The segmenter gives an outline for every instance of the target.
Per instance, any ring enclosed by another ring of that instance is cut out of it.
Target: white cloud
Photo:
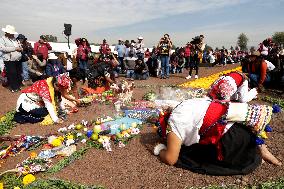
[[[81,36],[87,37],[92,42],[99,42],[105,37],[112,43],[116,42],[117,38],[122,37],[125,39],[133,39],[141,33],[130,33],[127,31],[127,25],[135,24],[150,21],[154,19],[166,19],[171,16],[185,14],[190,17],[191,13],[195,17],[203,11],[209,11],[213,12],[220,8],[232,6],[247,2],[253,0],[56,0],[19,0],[15,1],[7,0],[1,0],[0,13],[0,27],[5,27],[6,24],[10,24],[15,25],[18,32],[23,33],[31,40],[37,40],[41,34],[52,34],[57,36],[61,41],[65,39],[61,32],[64,30],[63,23],[70,23],[73,25],[72,32],[72,39]],[[201,33],[205,35],[208,43],[213,46],[219,46],[223,45],[227,46],[234,45],[240,32],[246,32],[250,40],[249,44],[254,45],[275,31],[283,30],[283,27],[276,23],[268,23],[252,28],[250,23],[234,23],[234,21],[222,23],[222,18],[218,18],[217,24],[200,26],[192,28],[188,31],[179,31],[178,27],[175,32],[170,33],[176,45],[182,45],[188,41],[193,37]],[[150,31],[146,27],[145,30],[140,32],[145,36],[145,43],[149,46],[155,45],[161,35],[165,32],[158,28]],[[262,0],[255,5],[261,6],[261,10],[267,6],[280,5],[280,0],[277,4]],[[126,26],[120,33],[112,32],[113,28]]]
[[[87,34],[91,31],[95,31],[114,27],[128,25],[159,18],[165,18],[171,15],[176,15],[186,13],[194,13],[202,10],[213,9],[218,7],[222,7],[244,2],[247,0],[211,0],[207,1],[203,0],[60,0],[56,1],[52,0],[46,0],[42,1],[38,0],[20,0],[16,1],[6,0],[2,0],[0,9],[1,25],[11,24],[15,25],[19,32],[26,33],[27,35],[35,40],[42,33],[54,34],[60,37],[60,35],[63,29],[63,23],[71,23],[73,26],[73,33],[78,36]]]

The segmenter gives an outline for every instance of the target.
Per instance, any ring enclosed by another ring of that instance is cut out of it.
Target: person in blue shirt
[[[48,59],[46,67],[46,75],[50,77],[55,77],[65,72],[65,70],[63,64],[59,61],[57,56],[53,53],[51,53],[48,55]]]
[[[119,38],[118,43],[115,48],[114,50],[117,51],[118,55],[119,66],[121,67],[121,72],[124,73],[125,73],[125,68],[124,59],[126,51],[126,48],[122,41],[122,39],[120,39]]]

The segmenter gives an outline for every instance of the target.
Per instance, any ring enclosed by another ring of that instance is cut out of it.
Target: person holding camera
[[[192,50],[191,55],[192,55],[191,59],[189,75],[185,78],[188,79],[190,79],[192,74],[193,69],[197,70],[196,71],[195,75],[195,79],[199,78],[198,77],[198,75],[199,65],[202,60],[203,56],[203,52],[205,48],[204,37],[205,36],[201,35],[194,38],[193,37],[193,41],[189,42],[192,44]]]
[[[164,79],[169,78],[169,71],[170,67],[169,63],[170,59],[170,51],[172,47],[172,43],[170,39],[168,34],[165,34],[161,39],[158,44],[157,47],[158,48],[160,53],[161,67],[161,77],[159,78]]]
[[[88,55],[91,51],[91,48],[87,40],[88,39],[82,38],[79,46],[78,47],[77,53],[77,57],[79,65],[79,68],[85,71],[85,73],[87,73],[88,67]]]

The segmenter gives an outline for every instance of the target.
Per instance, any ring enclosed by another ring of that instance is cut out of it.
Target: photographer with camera
[[[91,51],[91,48],[87,40],[88,39],[82,38],[81,37],[81,41],[79,47],[78,45],[77,54],[77,60],[78,58],[79,68],[81,69],[86,73],[87,73],[88,67],[88,55]]]
[[[169,78],[169,71],[170,67],[169,63],[170,59],[170,51],[172,47],[172,43],[170,39],[169,34],[165,34],[161,39],[158,44],[157,47],[158,48],[160,53],[161,67],[161,77],[159,78],[164,79]]]
[[[197,70],[196,71],[195,78],[196,80],[198,77],[198,73],[199,65],[203,57],[203,52],[205,48],[204,37],[205,36],[201,35],[196,37],[192,39],[194,40],[190,42],[192,45],[191,55],[190,68],[189,74],[186,78],[186,79],[190,79],[192,74],[193,69]]]

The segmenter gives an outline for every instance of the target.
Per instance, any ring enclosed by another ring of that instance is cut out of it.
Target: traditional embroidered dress
[[[248,173],[255,169],[259,164],[261,159],[256,152],[257,150],[257,145],[262,138],[266,138],[267,125],[271,119],[272,113],[272,107],[264,105],[249,105],[246,103],[230,103],[218,101],[213,101],[208,98],[202,98],[198,99],[192,99],[184,101],[170,112],[166,112],[163,116],[160,117],[160,126],[159,130],[165,138],[167,133],[172,132],[181,140],[183,145],[188,147],[193,146],[201,146],[202,149],[205,146],[210,146],[214,151],[207,160],[214,160],[214,165],[217,161],[216,169],[210,170],[212,174],[223,174],[220,171],[218,163],[227,162],[229,157],[234,159],[239,163],[226,164],[227,169],[232,169],[232,172],[229,170],[228,174],[239,174]],[[241,170],[236,170],[236,167],[244,168]],[[192,154],[185,152],[190,158]],[[192,169],[187,164],[187,168]],[[198,153],[201,152],[197,148]]]
[[[53,104],[55,104],[54,99],[54,89],[51,83],[52,82],[52,78],[48,78],[47,80],[42,80],[35,82],[32,86],[22,90],[22,94],[19,97],[17,102],[15,120],[20,123],[30,122],[33,123],[39,122],[43,120],[45,116],[49,114],[54,122],[58,121],[56,110]]]
[[[235,72],[231,72],[231,73],[224,75],[219,78],[212,84],[208,93],[208,95],[211,99],[215,99],[227,101],[233,100],[241,102],[248,102],[252,100],[252,99],[256,97],[257,93],[256,89],[249,90],[248,85],[248,80],[246,80],[244,75],[241,73]]]

